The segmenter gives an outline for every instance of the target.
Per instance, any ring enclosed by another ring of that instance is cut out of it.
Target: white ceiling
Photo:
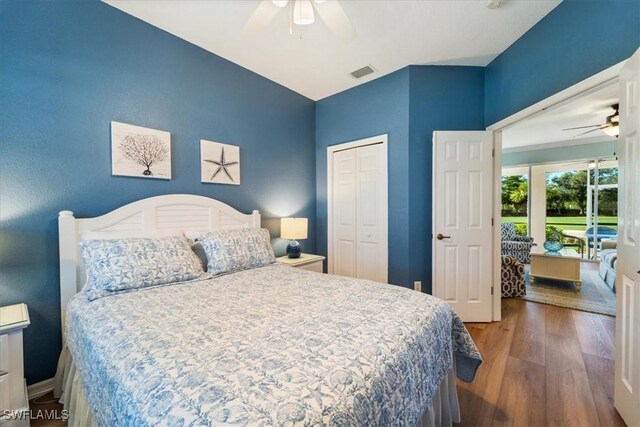
[[[108,4],[255,72],[314,100],[326,97],[407,66],[416,64],[469,65],[485,66],[560,3],[560,0],[511,0],[499,9],[488,9],[484,0],[433,1],[429,0],[342,0],[341,3],[357,32],[357,39],[346,43],[337,38],[317,15],[315,24],[303,27],[293,35],[289,36],[287,7],[283,9],[266,29],[251,38],[243,35],[244,26],[259,3],[259,0],[185,0],[177,1],[155,0],[105,0]],[[358,80],[353,79],[349,73],[369,64],[373,65],[377,72]]]
[[[619,96],[619,85],[615,83],[598,90],[573,99],[554,108],[550,108],[539,114],[519,122],[503,130],[503,149],[509,149],[516,150],[525,147],[540,146],[546,144],[554,144],[561,143],[565,145],[606,141],[615,139],[601,130],[596,131],[583,135],[579,134],[591,129],[563,130],[568,128],[605,123],[607,117],[615,111],[610,106],[618,102]]]

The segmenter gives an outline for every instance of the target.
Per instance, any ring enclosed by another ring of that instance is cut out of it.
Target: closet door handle
[[[436,236],[436,237],[438,240],[449,239],[452,237],[450,236],[446,236],[441,233],[438,233]]]

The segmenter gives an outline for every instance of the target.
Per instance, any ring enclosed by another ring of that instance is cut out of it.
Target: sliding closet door
[[[377,142],[354,146],[350,143],[342,150],[335,146],[329,153],[330,170],[329,237],[329,272],[334,274],[367,279],[383,282],[388,282],[387,209],[387,168],[386,143]]]

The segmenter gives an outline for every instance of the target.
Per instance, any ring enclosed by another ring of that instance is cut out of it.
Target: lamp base
[[[299,258],[301,254],[301,247],[299,243],[295,240],[290,240],[288,246],[287,244],[286,253],[289,259],[290,258]]]

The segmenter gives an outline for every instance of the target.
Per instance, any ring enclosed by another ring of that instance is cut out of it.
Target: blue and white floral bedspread
[[[67,342],[85,388],[85,393],[97,424],[108,426],[207,426],[211,425],[300,426],[330,425],[335,426],[415,425],[455,360],[458,376],[470,382],[482,359],[460,319],[441,300],[399,287],[343,277],[320,274],[278,265],[272,265],[209,279],[145,289],[88,302],[81,292],[68,305]]]

